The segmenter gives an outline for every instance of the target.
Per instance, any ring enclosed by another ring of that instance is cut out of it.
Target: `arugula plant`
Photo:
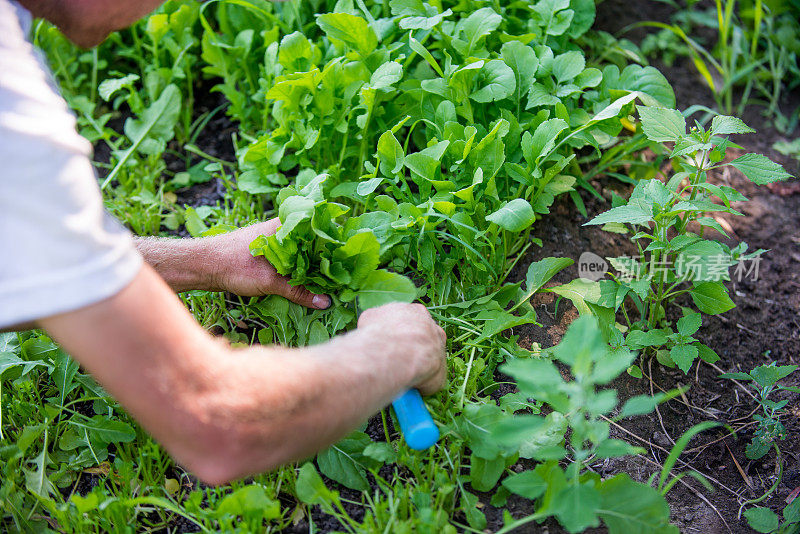
[[[707,214],[713,213],[742,214],[732,207],[732,203],[747,201],[746,197],[730,186],[713,184],[707,180],[709,171],[728,166],[738,169],[753,183],[762,185],[791,177],[780,165],[759,154],[745,154],[729,162],[724,161],[728,147],[733,145],[725,135],[750,133],[754,131],[736,117],[716,116],[707,130],[698,123],[687,133],[685,119],[680,112],[658,107],[638,106],[642,129],[647,138],[668,155],[674,173],[663,181],[657,177],[638,181],[628,201],[616,198],[612,208],[589,221],[586,225],[603,225],[606,230],[630,234],[638,250],[638,257],[609,258],[617,273],[609,280],[594,282],[580,279],[550,290],[572,299],[582,312],[591,312],[601,317],[606,334],[614,345],[654,353],[666,365],[676,365],[686,373],[697,358],[712,362],[719,358],[711,349],[692,336],[701,328],[702,314],[721,314],[735,306],[723,281],[729,280],[729,267],[754,268],[746,262],[756,262],[764,250],[748,253],[745,242],[730,248],[717,240],[703,238],[707,227],[727,235],[719,223]],[[682,316],[673,325],[667,313],[667,307],[687,295],[698,311],[681,306]],[[622,311],[625,323],[622,329],[616,327],[615,313]],[[663,143],[672,143],[671,150]]]
[[[761,459],[779,441],[785,438],[786,430],[780,419],[785,413],[788,400],[776,401],[769,398],[771,394],[781,391],[789,391],[800,394],[800,388],[793,386],[785,386],[777,383],[782,379],[788,376],[798,369],[796,365],[777,366],[774,361],[768,365],[759,366],[747,373],[741,372],[721,374],[720,378],[725,378],[750,382],[758,395],[758,401],[763,413],[752,416],[758,425],[754,435],[746,450],[747,457],[751,459]]]

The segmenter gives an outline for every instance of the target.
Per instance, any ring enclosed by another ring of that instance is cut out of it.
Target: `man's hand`
[[[314,294],[303,287],[289,285],[289,278],[278,274],[276,270],[265,258],[252,256],[249,249],[250,242],[260,235],[273,235],[281,223],[277,218],[256,224],[231,232],[211,237],[188,239],[140,238],[136,240],[137,248],[144,258],[176,292],[191,290],[226,291],[243,296],[257,296],[271,294],[280,295],[294,302],[311,308],[326,309],[332,304],[329,296]]]
[[[443,387],[446,377],[446,368],[445,349],[446,335],[443,329],[434,322],[426,308],[420,304],[411,304],[393,303],[364,311],[359,317],[358,328],[360,332],[375,332],[383,345],[400,348],[407,355],[417,356],[419,366],[414,385],[423,394],[433,394]]]

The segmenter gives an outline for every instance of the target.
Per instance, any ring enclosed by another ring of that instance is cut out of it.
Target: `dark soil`
[[[752,414],[758,406],[745,387],[717,376],[723,372],[745,371],[776,360],[779,365],[798,364],[800,351],[800,191],[797,180],[768,187],[756,187],[736,171],[711,175],[710,181],[732,185],[752,200],[733,206],[747,216],[722,218],[721,223],[731,237],[715,236],[731,245],[744,240],[752,250],[766,248],[756,279],[751,274],[728,284],[737,307],[721,316],[706,316],[697,337],[722,357],[714,367],[701,362],[686,375],[652,361],[640,361],[646,376],[641,380],[625,375],[611,385],[618,390],[621,401],[635,395],[689,386],[689,392],[661,406],[658,413],[627,420],[612,428],[612,435],[648,449],[648,453],[639,457],[610,460],[594,467],[603,477],[625,472],[642,482],[659,469],[675,441],[694,424],[714,420],[730,426],[736,434],[723,429],[707,431],[692,440],[673,473],[694,469],[707,477],[715,491],[710,492],[688,477],[685,484],[677,484],[667,497],[672,510],[671,520],[683,532],[721,533],[728,532],[753,532],[739,515],[742,502],[762,496],[774,483],[778,473],[774,451],[758,461],[747,460],[745,448],[753,433]],[[587,250],[605,258],[633,253],[625,237],[581,225],[587,221],[567,198],[560,199],[549,216],[536,227],[536,236],[544,242],[519,268],[520,279],[529,263],[550,255],[577,259]],[[784,475],[776,493],[758,504],[780,513],[787,497],[800,483],[800,410],[793,408],[784,421],[788,435],[780,445]],[[544,348],[558,343],[570,322],[578,315],[574,308],[563,302],[556,312],[554,295],[542,295],[534,302],[542,327],[515,330],[523,344],[539,343]],[[599,5],[597,27],[615,33],[631,23],[643,20],[668,21],[671,9],[661,2],[608,0]],[[770,126],[758,107],[750,106],[742,118],[759,133],[734,139],[748,152],[763,153],[797,176],[799,163],[772,150],[772,143],[785,138]],[[698,103],[713,108],[713,98],[689,61],[679,61],[672,68],[656,64],[674,86],[680,110]],[[590,219],[611,206],[583,193]],[[533,512],[525,502],[509,501],[509,509],[516,518]],[[608,198],[611,190],[625,187],[612,179],[593,184]],[[565,283],[578,276],[576,265],[558,274],[552,284]],[[486,505],[491,530],[502,526],[502,514]],[[797,109],[800,95],[794,94],[785,102],[787,111]],[[640,29],[625,36],[637,42],[645,33]],[[776,397],[790,399],[789,407],[797,407],[797,394]],[[544,526],[536,525],[518,532],[541,532]],[[788,377],[787,385],[800,385],[800,377]],[[560,527],[547,525],[549,532],[561,532]]]

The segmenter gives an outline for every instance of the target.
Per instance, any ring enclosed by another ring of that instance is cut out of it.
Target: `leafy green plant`
[[[513,377],[522,395],[539,400],[554,411],[546,417],[530,414],[513,415],[493,425],[492,435],[496,441],[518,451],[521,456],[541,461],[534,469],[510,475],[502,481],[505,489],[537,502],[535,514],[508,524],[498,532],[511,532],[527,523],[553,516],[570,532],[578,532],[590,527],[598,527],[601,519],[610,532],[678,532],[669,522],[669,510],[661,495],[651,487],[634,481],[624,474],[604,480],[586,467],[592,460],[636,454],[639,450],[623,441],[609,437],[610,424],[606,418],[618,405],[616,390],[596,388],[608,384],[631,364],[636,355],[625,349],[613,349],[604,341],[595,317],[582,316],[572,324],[559,345],[545,352],[556,362],[546,358],[509,361],[500,370]],[[615,419],[647,414],[666,398],[665,393],[654,397],[644,395],[631,398],[621,408]],[[565,365],[573,379],[565,380],[555,362]],[[558,462],[566,457],[571,461],[564,471]]]
[[[638,181],[628,201],[616,197],[612,208],[589,221],[587,225],[603,225],[606,230],[630,234],[638,249],[639,256],[610,258],[610,262],[617,272],[612,279],[596,282],[580,279],[550,290],[573,300],[582,312],[591,312],[601,317],[606,333],[613,345],[654,352],[665,365],[676,365],[686,373],[697,358],[712,362],[719,358],[713,351],[693,337],[702,325],[702,314],[720,314],[735,307],[723,282],[729,279],[729,267],[758,259],[764,250],[746,253],[747,246],[744,242],[732,248],[720,242],[702,237],[708,227],[726,236],[720,224],[706,214],[717,213],[741,215],[730,203],[747,199],[730,186],[712,184],[708,180],[709,171],[727,166],[738,169],[753,183],[760,185],[790,178],[781,166],[758,154],[746,154],[726,163],[726,152],[731,143],[724,135],[752,133],[751,129],[736,117],[716,116],[707,130],[698,123],[687,133],[685,119],[679,111],[640,105],[638,109],[643,133],[663,153],[668,155],[674,173],[663,180],[655,178]],[[673,323],[666,308],[684,296],[690,297],[697,311],[681,306],[682,317]],[[620,310],[626,324],[617,329],[615,315]],[[663,143],[673,143],[670,150]]]
[[[758,401],[763,413],[754,415],[754,420],[758,422],[757,430],[746,450],[747,457],[751,459],[758,459],[762,457],[779,441],[785,438],[786,430],[780,420],[785,413],[788,400],[775,401],[768,398],[772,394],[779,391],[791,391],[800,394],[800,388],[793,386],[785,386],[777,383],[798,369],[797,365],[777,366],[774,361],[770,364],[757,367],[747,373],[741,372],[721,374],[720,378],[725,378],[751,382],[758,395]]]

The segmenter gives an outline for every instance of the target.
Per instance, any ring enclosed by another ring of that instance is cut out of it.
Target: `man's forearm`
[[[219,483],[275,467],[290,460],[303,458],[338,439],[386,404],[401,391],[425,380],[423,359],[410,336],[394,339],[403,329],[388,333],[385,328],[367,327],[323,345],[304,349],[263,348],[232,350],[203,331],[158,276],[146,266],[133,282],[117,296],[80,310],[42,320],[39,324],[66,348],[178,460],[208,483]],[[399,349],[407,360],[397,361]]]
[[[209,265],[211,256],[208,247],[211,243],[201,239],[178,239],[151,237],[135,237],[134,242],[137,249],[144,259],[165,281],[176,293],[191,290],[208,290],[212,288],[214,266]]]

